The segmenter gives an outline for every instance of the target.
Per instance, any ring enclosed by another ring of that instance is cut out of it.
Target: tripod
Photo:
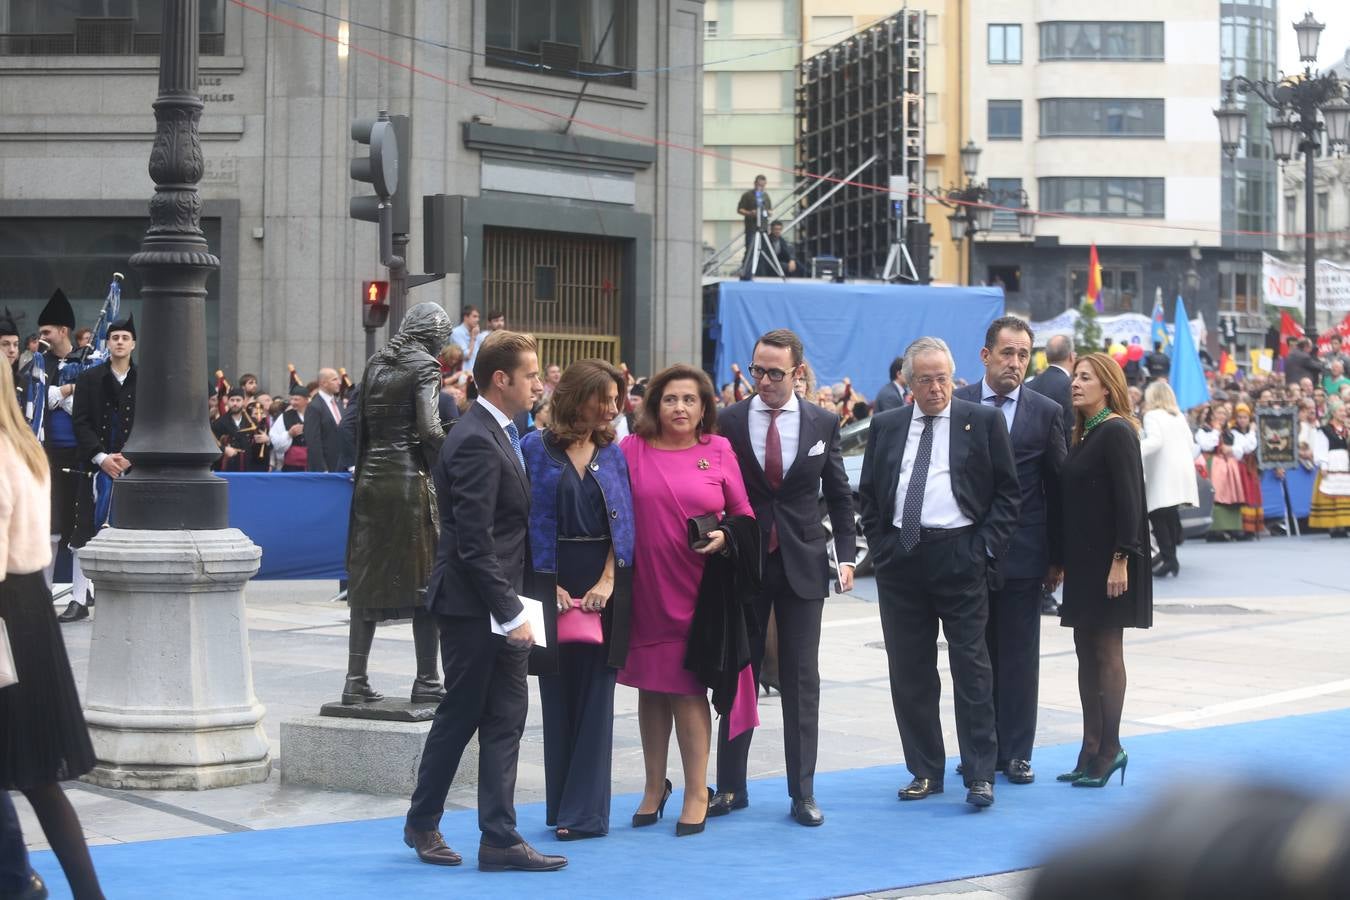
[[[776,252],[764,252],[769,245],[769,237],[766,230],[765,223],[767,216],[767,212],[761,205],[758,210],[756,229],[751,243],[747,250],[740,280],[753,280],[762,255],[768,262],[770,267],[778,277],[786,280],[787,277],[778,258]]]
[[[892,282],[904,279],[918,282],[919,277],[908,249],[902,240],[897,239],[892,241],[882,275],[882,280]]]

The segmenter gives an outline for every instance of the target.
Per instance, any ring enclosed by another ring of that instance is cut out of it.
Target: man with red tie
[[[340,376],[333,368],[319,369],[318,378],[319,388],[309,405],[304,418],[304,437],[307,450],[307,467],[310,472],[340,472],[341,437],[338,429],[343,417],[341,402],[337,399],[341,384]]]
[[[763,563],[761,591],[754,601],[759,629],[752,641],[752,664],[758,682],[770,612],[774,613],[777,629],[787,777],[791,817],[804,826],[820,825],[825,819],[814,798],[813,782],[817,753],[820,685],[818,655],[824,599],[831,592],[826,534],[820,520],[818,497],[823,493],[831,520],[842,591],[852,590],[855,551],[854,514],[851,492],[841,457],[838,415],[817,405],[800,402],[793,385],[803,374],[803,348],[800,338],[788,329],[766,332],[756,343],[749,372],[758,393],[719,414],[719,430],[731,443],[738,459],[749,498],[762,532]],[[752,730],[730,741],[725,716],[719,732],[717,792],[709,805],[709,816],[724,815],[747,806],[746,769]]]

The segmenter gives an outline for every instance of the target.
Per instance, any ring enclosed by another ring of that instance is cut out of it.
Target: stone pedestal
[[[200,790],[266,781],[271,767],[270,746],[260,723],[265,710],[254,695],[243,589],[258,568],[261,552],[238,528],[203,531],[159,531],[107,528],[78,552],[82,566],[98,589],[84,711],[98,762],[84,780],[111,788]]]
[[[432,722],[396,721],[313,715],[283,721],[281,725],[280,765],[283,783],[376,794],[410,796],[414,788],[424,745]],[[456,784],[476,783],[478,763],[477,741],[472,741],[466,746],[456,777]]]

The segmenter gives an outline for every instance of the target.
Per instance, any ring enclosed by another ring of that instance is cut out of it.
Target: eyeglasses
[[[936,384],[942,386],[948,385],[952,379],[947,375],[939,375],[937,376],[922,376],[915,379],[915,384],[920,387],[927,387]]]
[[[752,365],[748,367],[748,372],[755,381],[761,381],[766,375],[773,382],[777,383],[781,382],[792,373],[779,369],[766,369],[760,366]]]

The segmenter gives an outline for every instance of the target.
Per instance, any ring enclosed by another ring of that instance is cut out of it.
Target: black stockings
[[[78,900],[103,900],[103,896],[78,817],[59,783],[54,782],[22,792],[32,807],[50,846],[61,865],[73,895]]]
[[[1082,743],[1076,769],[1096,778],[1110,766],[1121,749],[1119,733],[1127,679],[1123,658],[1123,629],[1118,627],[1088,628],[1074,628],[1074,640],[1078,663],[1078,682],[1084,722]]]

